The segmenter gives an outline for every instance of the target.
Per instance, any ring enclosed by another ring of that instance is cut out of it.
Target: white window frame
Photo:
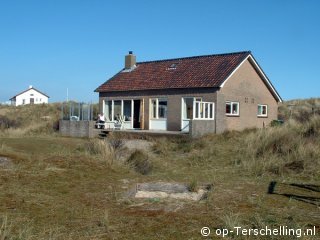
[[[204,102],[201,97],[182,97],[182,106],[181,110],[182,112],[181,117],[182,121],[195,120],[214,120],[215,116],[215,103],[213,102]],[[186,109],[184,108],[186,107],[185,103],[185,99],[191,99],[194,101],[192,102],[193,106],[192,114],[193,118],[192,119],[186,118],[184,112],[185,114]],[[203,114],[205,115],[201,116],[201,108],[205,109],[207,105],[208,109],[207,115]],[[196,114],[197,112],[198,114],[198,115]]]
[[[107,102],[111,102],[111,116],[110,122],[116,122],[116,120],[114,114],[114,101],[121,101],[121,115],[124,116],[124,101],[131,101],[131,113],[130,120],[124,121],[127,122],[132,122],[133,118],[133,99],[120,99],[122,100],[117,99],[113,100],[108,100],[108,99],[103,101],[103,113],[105,116],[105,107],[107,103]],[[109,112],[110,110],[110,109],[108,110]],[[107,118],[109,117],[108,115]]]
[[[150,112],[150,119],[153,120],[157,119],[162,120],[168,119],[166,118],[168,117],[164,118],[160,118],[159,115],[159,101],[166,101],[167,103],[167,108],[168,106],[168,99],[166,98],[151,98],[149,103],[150,109],[152,111],[148,111]],[[153,103],[151,102],[155,101],[156,106],[156,110],[155,115],[157,116],[153,117],[154,113]],[[168,113],[167,111],[166,116]]]
[[[214,116],[215,110],[214,102],[206,102],[202,101],[202,98],[199,102],[199,100],[196,100],[200,98],[194,98],[193,105],[193,119],[198,120],[214,120]],[[206,112],[205,110],[207,106],[208,111]],[[199,111],[196,111],[196,105],[198,109],[197,110]],[[202,108],[202,112],[201,110]],[[197,113],[199,114],[196,114]]]
[[[182,97],[182,103],[181,107],[182,106],[181,110],[182,112],[181,119],[184,120],[192,120],[194,115],[194,102],[196,98],[194,97]],[[187,118],[185,114],[186,110],[186,99],[192,99],[192,118]],[[200,99],[201,101],[201,98],[197,98]]]
[[[231,113],[227,113],[226,111],[226,115],[229,116],[239,116],[240,114],[240,103],[236,101],[226,101],[226,107],[228,103],[229,105],[230,103],[230,107]],[[236,104],[237,104],[237,112],[235,113],[233,113],[233,105]]]
[[[268,115],[268,105],[264,104],[258,104],[257,107],[257,112],[258,110],[257,115],[259,117],[267,117]],[[259,113],[259,107],[263,107],[261,108],[265,107],[266,109],[266,113],[265,114]]]

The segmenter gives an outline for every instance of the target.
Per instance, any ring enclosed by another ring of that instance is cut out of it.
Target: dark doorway
[[[34,98],[30,98],[30,104],[34,104]]]
[[[140,117],[140,112],[141,100],[134,100],[134,104],[133,121],[133,128],[137,128],[137,129],[141,128]]]

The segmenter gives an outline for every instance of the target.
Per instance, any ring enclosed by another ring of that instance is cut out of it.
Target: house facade
[[[43,93],[33,87],[33,86],[29,86],[29,88],[22,92],[16,95],[10,99],[11,103],[11,105],[15,106],[31,104],[39,104],[48,103],[49,96]]]
[[[278,111],[278,103],[283,101],[272,84],[249,51],[242,52],[191,57],[145,62],[136,62],[136,57],[130,52],[125,58],[125,66],[122,70],[100,86],[95,91],[99,93],[99,100],[101,112],[105,115],[107,128],[113,128],[114,124],[120,116],[124,116],[124,129],[137,129],[160,130],[188,132],[195,128],[200,129],[202,133],[220,133],[227,130],[240,130],[254,127],[261,128],[268,125],[272,120],[277,119]]]

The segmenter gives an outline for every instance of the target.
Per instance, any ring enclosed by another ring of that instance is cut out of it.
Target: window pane
[[[106,101],[105,106],[105,115],[107,119],[105,120],[109,121],[112,121],[112,101]]]
[[[123,101],[124,105],[123,110],[123,114],[125,118],[125,121],[130,121],[131,119],[131,100],[125,100]]]
[[[258,105],[258,115],[263,116],[263,115],[266,116],[267,114],[267,106],[265,105]]]
[[[265,115],[267,114],[267,107],[266,106],[262,106],[262,114]]]
[[[195,104],[196,112],[195,114],[195,118],[199,118],[200,117],[199,114],[199,104],[201,103],[197,102]]]
[[[232,106],[232,114],[238,114],[238,103],[233,103]]]
[[[186,119],[193,119],[193,98],[185,98],[184,101],[184,109],[183,118]]]
[[[258,115],[261,115],[262,113],[262,106],[260,105],[258,105]]]
[[[226,105],[226,112],[227,114],[231,114],[231,103],[227,102]]]
[[[204,104],[200,103],[199,102],[200,106],[200,118],[204,118]]]
[[[204,106],[205,110],[205,114],[204,118],[209,118],[209,103],[205,103]]]
[[[114,120],[119,120],[119,118],[121,115],[121,100],[117,100],[115,101],[114,102]]]
[[[209,106],[210,109],[210,113],[209,118],[213,118],[213,105],[212,102]]]
[[[158,103],[158,117],[161,118],[167,118],[167,101],[165,100],[159,100]]]
[[[151,100],[151,116],[152,118],[156,118],[156,111],[157,113],[156,106],[156,100]]]

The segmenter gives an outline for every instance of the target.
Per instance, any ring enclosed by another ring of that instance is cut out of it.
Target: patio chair
[[[117,117],[117,121],[115,122],[114,127],[115,129],[120,130],[124,128],[124,124],[125,118],[123,115],[121,115]]]

